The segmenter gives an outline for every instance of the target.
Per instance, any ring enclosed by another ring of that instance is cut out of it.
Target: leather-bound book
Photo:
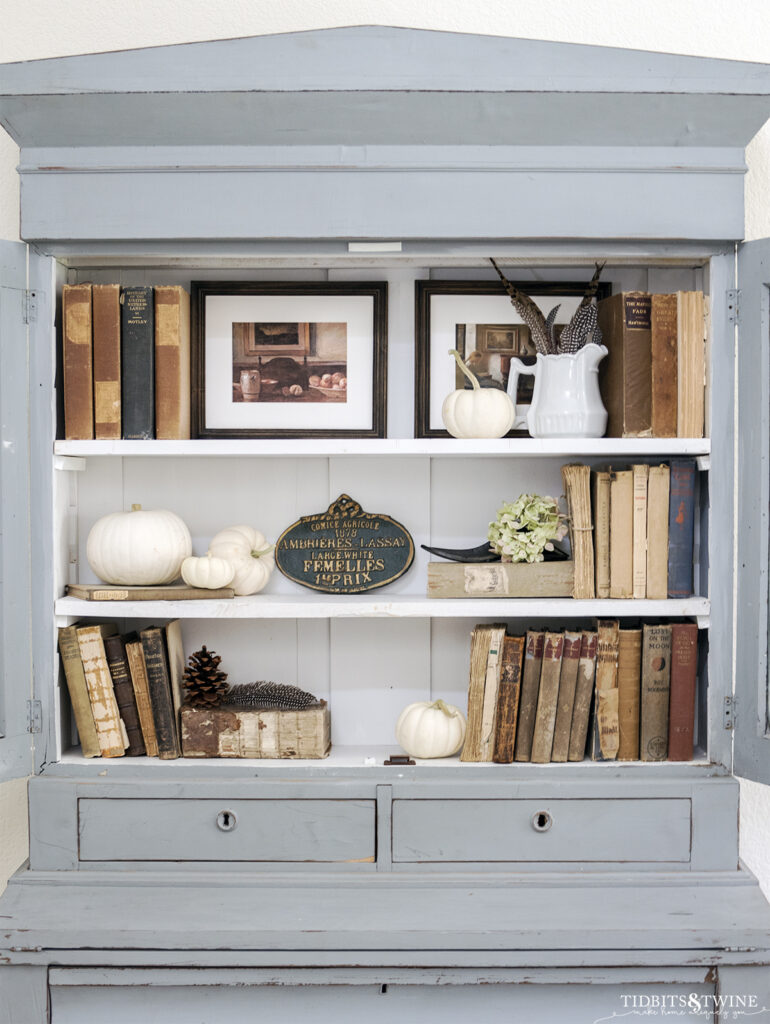
[[[495,740],[492,761],[499,763],[512,763],[514,759],[515,738],[518,713],[525,638],[505,636],[503,644],[502,665],[498,695],[498,701],[495,730]]]
[[[158,757],[158,749],[151,701],[145,663],[142,642],[135,633],[126,638],[126,656],[133,687],[141,730],[147,756]]]
[[[652,429],[651,374],[651,295],[641,292],[625,292],[598,301],[598,321],[608,353],[600,365],[600,386],[602,398],[608,413],[607,436],[622,437],[638,437],[651,436]]]
[[[677,409],[678,401],[677,366],[678,362],[677,345],[677,294],[654,294],[651,298],[651,364],[652,386],[651,394],[652,432],[655,437],[677,437]]]
[[[669,505],[670,470],[668,465],[663,464],[658,466],[651,466],[649,472],[647,511],[647,570],[646,595],[648,599],[665,600],[668,596]]]
[[[668,541],[668,598],[685,598],[693,595],[694,516],[695,508],[695,460],[685,459],[672,461],[670,467],[670,487]]]
[[[484,713],[484,699],[490,651],[494,635],[498,636],[501,645],[505,629],[505,625],[476,625],[471,634],[471,642],[466,736],[460,759],[467,762],[477,762],[482,760],[482,736]]]
[[[618,663],[618,703],[619,743],[617,759],[626,761],[639,759],[640,701],[641,666],[641,652],[642,634],[640,629],[620,629],[619,634]]]
[[[96,439],[112,440],[121,438],[121,327],[120,286],[116,284],[93,285],[92,297],[93,313],[93,372],[94,404],[94,435]]]
[[[568,760],[569,746],[576,691],[582,638],[582,633],[565,631],[559,684],[558,699],[551,757],[552,762],[564,762]]]
[[[611,472],[610,487],[610,597],[614,599],[632,598],[633,592],[633,473],[629,470]]]
[[[124,639],[119,634],[105,638],[104,642],[105,650],[119,712],[125,726],[128,742],[125,752],[127,756],[143,756],[146,752],[141,729],[139,717],[126,655],[126,645]]]
[[[610,473],[606,471],[596,471],[593,475],[593,511],[595,566],[595,581],[596,597],[600,599],[610,598]]]
[[[62,323],[64,420],[65,440],[88,440],[94,438],[92,310],[92,286],[88,284],[64,285],[62,293]]]
[[[152,439],[155,435],[155,382],[154,353],[155,349],[153,291],[149,285],[123,288],[120,301],[122,305],[121,384],[123,435],[124,439]]]
[[[528,631],[526,635],[524,660],[514,758],[516,762],[530,762],[531,753],[542,663],[544,632]]]
[[[596,632],[584,631],[582,635],[570,736],[568,757],[568,761],[581,761],[585,758],[590,720],[590,714],[594,690],[597,642],[598,637]]]
[[[181,286],[155,286],[155,396],[156,414],[155,435],[157,439],[190,439],[190,296]]]
[[[598,625],[597,656],[596,663],[594,717],[591,757],[595,761],[616,760],[619,745],[618,686],[619,622],[611,620],[599,620]]]
[[[679,437],[701,438],[704,434],[705,391],[705,309],[703,293],[698,291],[677,292],[678,346],[678,382],[677,433]]]
[[[180,757],[179,735],[177,725],[177,718],[172,696],[164,631],[157,627],[150,627],[140,632],[151,701],[159,755],[160,759],[174,759]]]
[[[531,754],[531,762],[536,763],[548,763],[551,759],[555,724],[558,702],[560,677],[564,645],[564,635],[559,633],[545,632],[541,673]]]
[[[61,627],[58,632],[59,649],[66,682],[70,697],[83,756],[88,757],[99,757],[101,752],[79,646],[76,626]]]
[[[590,478],[591,471],[589,466],[580,464],[570,464],[562,467],[562,478],[568,511],[570,536],[574,566],[574,575],[573,598],[578,599],[593,599],[595,595],[595,578],[594,549]]]
[[[124,755],[127,744],[127,736],[123,725],[115,695],[104,646],[104,639],[116,631],[114,624],[75,627],[101,753],[102,757],[120,757]]]
[[[677,623],[671,625],[671,670],[669,712],[668,759],[672,761],[687,761],[693,759],[694,727],[698,646],[698,626],[694,623]]]
[[[671,677],[671,625],[644,625],[643,630],[642,649],[640,753],[642,761],[666,761],[668,748],[670,681]]]

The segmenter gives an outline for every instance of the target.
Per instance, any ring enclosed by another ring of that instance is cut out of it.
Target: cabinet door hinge
[[[723,713],[723,728],[726,730],[733,730],[735,707],[735,698],[732,696],[727,696],[724,698]]]
[[[726,293],[727,314],[729,323],[734,326],[740,324],[740,289],[728,289]]]
[[[28,324],[33,323],[37,321],[37,295],[36,291],[24,290],[22,301],[23,309],[23,323]]]
[[[40,700],[29,700],[27,703],[27,731],[30,733],[42,733],[42,705]]]

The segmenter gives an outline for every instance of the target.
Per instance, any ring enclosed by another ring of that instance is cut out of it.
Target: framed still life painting
[[[384,437],[386,426],[387,283],[286,282],[192,282],[192,327],[193,426],[195,438],[235,438]]]

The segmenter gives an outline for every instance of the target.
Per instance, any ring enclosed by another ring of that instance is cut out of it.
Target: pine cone
[[[211,708],[219,706],[223,701],[230,688],[227,682],[227,674],[218,668],[222,658],[204,647],[190,656],[184,672],[184,683],[186,690],[186,703],[194,707]]]
[[[237,685],[231,688],[227,696],[227,705],[253,709],[274,710],[300,710],[320,704],[314,695],[295,686],[270,682],[260,681],[254,683]]]

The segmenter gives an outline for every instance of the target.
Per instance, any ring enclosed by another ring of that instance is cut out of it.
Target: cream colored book
[[[542,666],[531,754],[531,763],[549,763],[551,758],[558,705],[560,680],[564,645],[564,635],[559,633],[545,632]]]
[[[633,556],[632,561],[633,583],[633,599],[642,599],[646,598],[647,554],[647,519],[649,466],[645,464],[632,466],[633,480]]]
[[[477,762],[481,760],[482,733],[484,708],[484,695],[490,647],[495,630],[505,630],[505,624],[475,626],[471,633],[471,642],[466,737],[460,761]]]
[[[670,469],[668,465],[650,466],[648,489],[647,516],[647,574],[646,595],[647,599],[664,600],[668,597],[668,560]]]
[[[573,597],[577,599],[593,599],[595,595],[595,587],[594,576],[595,572],[592,512],[591,507],[590,466],[578,464],[570,464],[562,467],[562,476],[568,510],[570,535],[574,565],[574,584]]]
[[[482,715],[480,751],[479,761],[491,762],[493,756],[497,706],[500,681],[502,669],[502,654],[505,635],[505,626],[493,628],[491,633],[485,678]]]
[[[125,728],[120,715],[104,646],[103,637],[117,632],[115,625],[91,625],[77,628],[78,643],[102,757],[119,757],[124,755],[127,744]]]
[[[677,352],[678,366],[677,389],[677,436],[682,437],[702,438],[704,433],[705,391],[705,349],[706,325],[704,295],[699,291],[677,292]]]
[[[594,533],[595,581],[596,597],[600,599],[610,598],[610,473],[606,471],[596,471],[593,475],[593,511]]]
[[[614,599],[631,598],[633,593],[633,473],[629,470],[612,472],[610,483],[610,597]]]

